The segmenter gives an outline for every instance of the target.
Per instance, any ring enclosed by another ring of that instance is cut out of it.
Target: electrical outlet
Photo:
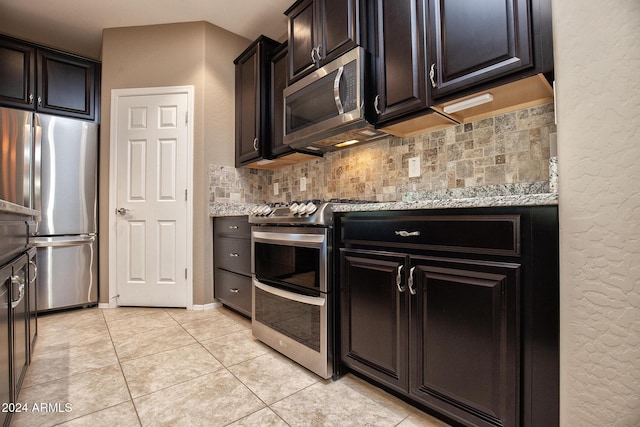
[[[305,190],[306,192],[306,188],[307,182],[306,177],[301,177],[300,180],[300,191],[304,192]]]
[[[410,178],[413,177],[420,177],[421,173],[420,162],[420,157],[413,157],[408,159],[409,170],[408,174]]]
[[[273,193],[274,195],[278,195],[279,193],[279,184],[278,182],[274,182],[273,185]]]

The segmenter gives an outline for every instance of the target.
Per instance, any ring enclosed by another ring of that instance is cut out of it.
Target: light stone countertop
[[[558,205],[558,193],[548,192],[548,185],[517,185],[483,187],[464,189],[444,190],[410,194],[404,197],[404,201],[388,202],[378,202],[354,204],[334,203],[333,212],[354,212],[433,209],[488,207],[530,206]],[[228,203],[210,203],[210,217],[247,215],[256,204]]]
[[[40,216],[40,211],[28,208],[9,202],[0,199],[0,212],[3,213],[14,214],[28,216]]]

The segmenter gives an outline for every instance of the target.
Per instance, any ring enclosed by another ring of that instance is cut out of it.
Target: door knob
[[[120,209],[116,209],[116,213],[121,215],[125,215],[128,211],[129,213],[129,209],[123,208],[118,208]]]

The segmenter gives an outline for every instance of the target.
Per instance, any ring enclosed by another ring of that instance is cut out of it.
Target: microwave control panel
[[[343,108],[345,112],[353,110],[357,108],[358,84],[357,69],[357,65],[356,61],[352,61],[344,66],[343,73],[344,85],[342,86],[341,97],[343,101]]]

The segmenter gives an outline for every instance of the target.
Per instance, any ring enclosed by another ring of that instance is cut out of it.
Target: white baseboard
[[[223,305],[219,302],[215,302],[213,303],[212,303],[201,305],[194,304],[192,309],[194,310],[192,311],[210,310],[219,307]]]

